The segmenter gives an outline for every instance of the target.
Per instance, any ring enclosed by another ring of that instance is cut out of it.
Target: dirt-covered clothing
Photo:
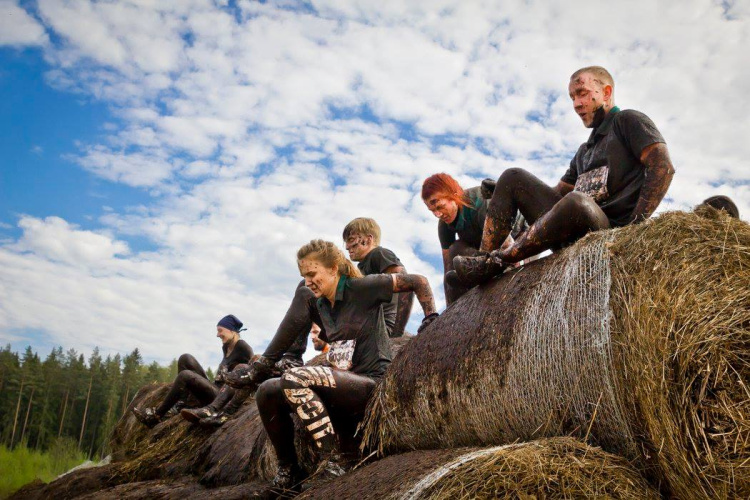
[[[382,377],[392,358],[388,334],[381,305],[391,301],[393,294],[393,277],[388,274],[378,274],[357,278],[351,278],[342,275],[339,279],[333,306],[325,296],[318,299],[317,304],[323,328],[319,337],[331,345],[326,359],[336,368],[375,378]]]
[[[231,353],[227,354],[228,348],[226,344],[221,345],[224,356],[218,367],[215,378],[215,383],[219,385],[223,385],[224,375],[228,372],[233,370],[236,365],[241,363],[246,364],[253,358],[253,350],[244,340],[240,339],[235,345]]]
[[[438,224],[438,234],[442,250],[447,250],[455,242],[457,238],[475,248],[479,248],[481,244],[485,218],[487,213],[488,201],[482,197],[481,187],[477,186],[464,191],[464,196],[469,206],[459,206],[457,215],[453,222],[447,223],[441,220]]]
[[[280,465],[296,464],[297,460],[294,444],[294,424],[290,413],[295,412],[300,418],[307,431],[321,451],[332,451],[335,445],[335,435],[339,436],[342,449],[357,450],[353,438],[356,427],[363,417],[369,398],[376,384],[374,379],[349,372],[318,366],[310,366],[291,369],[283,374],[281,378],[274,378],[262,383],[256,394],[259,413],[269,437],[274,447]]]
[[[185,401],[192,395],[200,401],[201,406],[211,403],[219,393],[219,386],[209,381],[204,370],[198,361],[191,355],[187,354],[183,354],[178,361],[178,367],[179,371],[167,395],[154,412],[159,416],[163,416],[180,400]]]
[[[638,201],[645,178],[646,167],[640,161],[641,154],[646,147],[656,143],[665,143],[664,139],[654,123],[644,114],[634,110],[620,110],[615,106],[608,113],[601,124],[592,132],[588,140],[580,146],[561,180],[568,184],[574,185],[575,189],[593,198],[609,219],[611,226],[616,227],[628,224],[632,219],[632,213]]]
[[[301,359],[307,345],[308,335],[314,322],[324,329],[317,307],[315,296],[311,290],[306,287],[303,280],[298,285],[291,303],[273,338],[262,356],[276,363],[283,357],[289,356]]]
[[[357,265],[363,275],[382,274],[389,268],[393,266],[397,266],[405,268],[395,253],[388,249],[378,246],[369,252]],[[383,309],[384,317],[389,336],[391,336],[395,325],[397,313],[399,294],[393,294],[391,301],[382,305]]]

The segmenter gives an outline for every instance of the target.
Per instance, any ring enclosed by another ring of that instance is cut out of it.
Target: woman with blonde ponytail
[[[324,458],[320,470],[330,475],[342,475],[346,469],[346,463],[339,448],[338,437],[345,438],[354,451],[353,432],[363,415],[371,393],[377,382],[384,374],[391,361],[390,344],[381,305],[390,302],[394,293],[414,291],[426,315],[419,332],[437,317],[429,283],[423,276],[408,274],[376,274],[363,277],[358,269],[333,243],[317,239],[301,247],[297,253],[298,267],[306,285],[314,294],[322,328],[319,337],[331,346],[327,354],[328,366],[307,366],[290,369],[279,377],[267,380],[257,389],[256,400],[263,423],[276,452],[279,465],[278,472],[267,492],[270,496],[288,495],[298,490],[305,477],[299,465],[294,446],[294,426],[291,413],[297,413]],[[338,428],[333,428],[332,417]]]

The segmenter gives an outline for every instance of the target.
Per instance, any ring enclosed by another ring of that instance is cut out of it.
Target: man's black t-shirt
[[[462,241],[475,248],[479,248],[481,244],[484,225],[487,211],[488,201],[482,197],[480,186],[464,190],[464,193],[468,206],[459,206],[457,215],[454,221],[449,224],[439,220],[438,230],[440,243],[443,250],[447,250],[456,240],[456,236]]]
[[[235,345],[231,353],[227,354],[227,350],[228,348],[226,344],[222,345],[224,356],[218,367],[215,382],[218,384],[222,384],[226,373],[233,370],[237,364],[248,363],[253,356],[253,350],[244,340],[240,339]]]
[[[391,351],[381,305],[390,301],[393,294],[393,280],[390,274],[377,274],[354,279],[344,276],[340,276],[333,307],[325,296],[318,299],[317,304],[325,331],[320,333],[320,337],[331,345],[327,355],[329,362],[336,368],[375,378],[381,378],[391,361]]]
[[[591,196],[603,210],[613,227],[623,226],[631,222],[632,213],[637,203],[645,178],[645,167],[640,161],[641,153],[646,147],[655,143],[665,143],[664,139],[652,121],[644,114],[634,110],[621,111],[615,106],[607,115],[604,120],[591,134],[587,142],[581,145],[561,180],[566,183],[575,185],[575,190]]]
[[[369,252],[362,261],[357,264],[359,269],[364,276],[375,274],[383,274],[388,267],[397,266],[404,267],[400,260],[391,250],[378,246]],[[388,303],[383,304],[383,312],[387,330],[389,335],[392,333],[396,319],[399,294],[393,294],[392,300]]]

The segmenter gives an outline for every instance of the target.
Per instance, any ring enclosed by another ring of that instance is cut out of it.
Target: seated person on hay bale
[[[482,186],[474,187],[464,190],[454,178],[446,173],[438,173],[429,177],[423,182],[421,196],[428,209],[439,219],[438,234],[441,247],[444,267],[444,288],[447,305],[451,304],[469,289],[457,280],[453,267],[453,259],[458,256],[475,256],[480,248],[489,199],[493,192],[486,187],[494,187],[493,183],[482,182]],[[524,220],[520,216],[515,222],[513,233],[514,237],[519,232]],[[513,239],[508,237],[504,243],[503,248],[509,247]]]
[[[359,217],[354,219],[346,225],[343,231],[343,238],[345,246],[351,260],[357,262],[357,266],[361,273],[366,276],[373,274],[406,274],[407,271],[397,256],[390,250],[380,246],[381,230],[375,219]],[[394,295],[391,302],[382,306],[387,330],[390,338],[403,336],[404,330],[411,314],[413,299],[413,293],[400,293]]]
[[[265,492],[268,496],[290,494],[298,491],[305,474],[299,465],[294,446],[294,428],[291,413],[296,412],[324,459],[320,466],[320,471],[334,475],[344,474],[346,466],[338,444],[339,437],[350,440],[363,415],[371,393],[391,362],[391,351],[381,305],[390,302],[394,293],[415,292],[425,315],[420,332],[438,316],[429,284],[423,276],[407,274],[379,274],[362,277],[360,272],[333,243],[314,239],[298,251],[297,256],[300,273],[305,279],[305,283],[316,299],[314,303],[322,325],[321,338],[330,344],[327,358],[331,366],[305,366],[288,370],[278,378],[270,378],[271,361],[262,357],[251,365],[251,370],[245,374],[234,373],[228,382],[237,387],[261,383],[255,395],[261,418],[277,455],[279,469],[272,483]],[[271,343],[281,350],[294,339],[281,330]],[[346,433],[334,428],[332,418],[347,429]],[[309,323],[309,316],[303,312],[301,320]]]
[[[178,374],[168,394],[158,407],[152,408],[144,408],[134,407],[132,411],[136,418],[142,423],[150,427],[156,426],[170,410],[177,413],[191,395],[195,396],[202,404],[213,404],[219,406],[225,405],[234,395],[235,391],[224,383],[225,376],[239,364],[249,362],[253,355],[252,349],[244,340],[240,339],[240,331],[244,330],[242,322],[233,315],[227,315],[218,322],[216,336],[222,340],[223,358],[219,366],[213,383],[209,381],[205,372],[196,358],[189,354],[182,354],[178,361]]]
[[[291,304],[276,332],[275,336],[260,359],[266,371],[273,376],[279,376],[288,369],[304,365],[302,357],[306,349],[308,334],[314,321],[321,323],[314,304],[315,296],[301,281],[297,287]],[[235,387],[234,393],[230,401],[222,407],[215,402],[200,408],[182,410],[181,415],[187,420],[208,427],[217,427],[223,425],[240,409],[242,405],[257,389],[257,385],[241,383],[234,386],[233,382],[241,381],[251,371],[251,364],[238,364],[226,378],[227,385]],[[276,338],[292,339],[282,348]]]
[[[594,65],[576,71],[570,78],[569,92],[574,108],[586,127],[594,129],[588,140],[580,146],[565,174],[553,189],[520,167],[508,169],[498,178],[487,212],[479,255],[470,257],[455,257],[454,265],[459,279],[468,286],[480,284],[502,272],[507,266],[548,249],[556,249],[575,241],[591,231],[623,226],[648,218],[658,206],[670,185],[674,171],[663,137],[648,116],[633,110],[620,111],[614,101],[614,81],[606,69]],[[519,211],[531,225],[510,247],[501,248]]]
[[[723,195],[711,196],[694,208],[697,210],[703,207],[711,207],[716,210],[725,211],[731,218],[740,219],[739,210],[735,203],[728,197]]]

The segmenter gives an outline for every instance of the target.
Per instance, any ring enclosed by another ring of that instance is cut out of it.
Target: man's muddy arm
[[[641,189],[640,196],[632,215],[631,222],[639,222],[648,218],[657,208],[668,190],[675,172],[665,143],[656,143],[644,148],[640,159],[646,168],[644,184]]]
[[[414,292],[421,306],[426,317],[436,313],[436,309],[431,289],[427,280],[424,276],[413,274],[393,274],[393,292],[399,293],[404,292]]]
[[[402,336],[411,314],[414,295],[413,293],[399,293],[397,300],[397,307],[394,328],[391,336],[396,337]],[[390,274],[405,274],[405,269],[401,266],[394,265],[387,268],[384,272]]]

